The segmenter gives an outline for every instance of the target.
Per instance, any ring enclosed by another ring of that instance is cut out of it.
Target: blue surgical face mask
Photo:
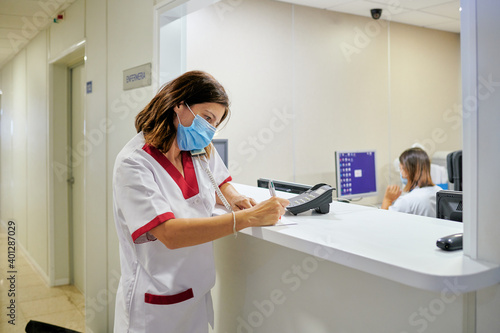
[[[177,130],[177,143],[181,151],[190,151],[195,150],[202,149],[208,146],[212,140],[216,130],[216,128],[209,123],[204,119],[198,115],[195,115],[186,102],[186,106],[195,117],[192,123],[189,127],[184,127],[181,123],[179,118],[177,114],[179,122]]]
[[[404,186],[406,186],[408,182],[408,179],[407,178],[403,178],[401,171],[400,172],[400,178],[403,185]]]

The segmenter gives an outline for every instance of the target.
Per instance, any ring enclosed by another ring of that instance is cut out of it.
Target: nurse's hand
[[[220,188],[224,196],[228,201],[234,211],[244,210],[252,207],[257,204],[253,198],[249,198],[245,196],[240,194],[230,183],[224,183]],[[216,202],[221,205],[222,203],[218,196],[216,196]]]
[[[273,225],[277,223],[279,219],[285,212],[285,207],[289,205],[289,200],[277,197],[271,197],[271,198],[256,205],[249,209],[242,211],[242,213],[248,214],[247,220],[249,225],[247,226],[264,226]]]
[[[393,202],[397,200],[402,193],[401,188],[397,185],[391,185],[387,187],[382,204],[381,208],[383,209],[387,209],[391,206]]]
[[[242,195],[239,195],[232,199],[230,203],[232,208],[236,211],[250,208],[256,205],[256,201],[252,198],[247,197]]]

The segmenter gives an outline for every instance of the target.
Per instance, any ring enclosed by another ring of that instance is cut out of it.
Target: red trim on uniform
[[[184,170],[185,180],[184,184],[191,187],[184,189],[181,188],[186,199],[187,199],[198,194],[199,192],[198,184],[195,170],[192,157],[190,153],[184,150],[182,153],[183,170]]]
[[[168,159],[164,154],[155,147],[148,144],[145,144],[142,149],[153,157],[167,172],[180,188],[184,198],[188,199],[198,194],[199,190],[196,174],[190,153],[186,151],[181,151],[183,165],[184,177]]]
[[[145,293],[145,303],[161,305],[168,305],[173,304],[180,303],[189,299],[194,298],[194,296],[192,288],[190,288],[180,293],[173,295],[155,295],[147,293]]]
[[[226,183],[232,181],[232,177],[230,176],[224,180],[219,186],[219,188]]]
[[[134,242],[142,235],[168,220],[175,218],[174,214],[172,212],[168,212],[163,214],[159,215],[149,222],[132,233],[132,237]]]

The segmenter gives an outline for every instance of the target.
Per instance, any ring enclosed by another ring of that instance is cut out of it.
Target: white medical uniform
[[[114,169],[113,185],[115,222],[120,245],[121,278],[116,297],[115,321],[114,332],[132,332],[207,333],[209,323],[213,326],[213,310],[210,292],[215,283],[215,271],[212,242],[194,246],[171,250],[149,233],[151,229],[174,218],[189,218],[210,217],[216,203],[214,188],[206,173],[201,167],[197,158],[192,158],[189,152],[182,152],[184,177],[158,149],[146,144],[141,131],[124,147],[117,157]],[[232,179],[218,154],[213,150],[210,161],[201,161],[211,170],[219,186]]]
[[[435,186],[422,187],[422,188],[417,187],[408,193],[401,195],[389,208],[389,210],[424,216],[436,217],[436,193],[442,190],[439,186],[435,185]]]

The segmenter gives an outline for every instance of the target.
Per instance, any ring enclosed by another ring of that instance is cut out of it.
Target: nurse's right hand
[[[397,200],[402,193],[402,191],[398,185],[389,185],[386,190],[382,204],[381,208],[384,209],[388,209],[393,203],[393,202]]]
[[[248,209],[241,211],[240,214],[245,214],[248,225],[244,227],[259,226],[264,226],[273,225],[277,223],[279,219],[285,212],[285,207],[289,205],[289,200],[277,197],[271,197],[271,198],[260,203]]]

